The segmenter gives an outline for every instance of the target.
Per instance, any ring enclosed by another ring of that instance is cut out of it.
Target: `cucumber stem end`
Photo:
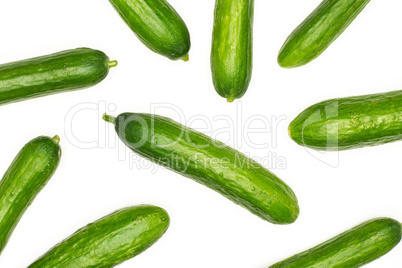
[[[189,60],[189,54],[187,54],[180,59],[184,61],[184,62],[188,62]]]
[[[234,102],[235,98],[233,97],[228,97],[227,100],[228,103],[230,103]]]
[[[110,116],[105,113],[104,113],[102,117],[103,120],[109,123],[115,124],[116,118],[112,116]]]
[[[114,60],[112,61],[108,61],[107,64],[108,68],[112,68],[117,66],[118,65],[118,61]]]
[[[51,139],[57,144],[59,144],[60,141],[60,137],[57,135],[56,135]]]

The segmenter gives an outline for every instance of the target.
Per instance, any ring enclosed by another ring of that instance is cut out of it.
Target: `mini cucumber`
[[[29,266],[28,268],[63,268],[68,267],[73,268],[108,267],[112,267],[141,253],[154,244],[167,230],[170,222],[168,213],[161,208],[148,205],[140,205],[119,210],[84,227],[78,230],[65,240],[58,244]]]
[[[13,231],[23,214],[33,201],[36,196],[47,183],[54,173],[59,163],[61,155],[61,150],[59,144],[59,137],[55,136],[53,139],[48,137],[39,137],[32,140],[25,145],[17,155],[11,164],[0,182],[0,254],[4,248]]]
[[[153,51],[172,60],[176,60],[181,59],[188,62],[188,53],[190,49],[190,34],[183,20],[170,4],[165,0],[109,0],[120,16],[142,42]]]
[[[316,58],[329,47],[331,43],[335,41],[358,15],[371,0],[323,0],[319,6],[291,33],[283,45],[278,56],[278,62],[281,67],[290,68],[298,67],[308,63]]]
[[[289,125],[289,135],[298,144],[318,150],[344,150],[377,145],[402,140],[402,90],[384,93],[352,97],[327,100],[313,105],[308,108],[298,115]]]
[[[0,65],[0,105],[48,95],[62,92],[75,90],[95,85],[104,79],[107,75],[110,68],[117,65],[117,61],[109,61],[108,57],[101,51],[85,48],[78,48],[76,49],[68,50],[53,54],[15,62]]]
[[[296,196],[290,188],[280,179],[255,161],[247,157],[238,151],[201,133],[186,127],[168,118],[156,115],[146,114],[124,113],[115,118],[105,114],[103,120],[115,124],[115,129],[119,137],[129,148],[143,157],[196,181],[216,191],[265,220],[278,224],[287,224],[295,221],[299,213],[299,208]]]
[[[211,67],[213,82],[215,89],[220,96],[227,99],[228,102],[232,102],[236,99],[241,98],[247,90],[251,79],[252,71],[253,26],[254,4],[254,0],[216,0],[211,55]]]
[[[270,268],[299,268],[303,267],[326,268],[345,268],[360,267],[382,256],[387,253],[397,245],[401,239],[402,230],[401,225],[398,221],[388,218],[378,218],[363,223],[313,248],[293,256],[285,260],[270,266]]]

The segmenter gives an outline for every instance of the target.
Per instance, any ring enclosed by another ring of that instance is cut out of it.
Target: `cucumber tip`
[[[60,140],[60,137],[57,135],[55,135],[52,139],[55,143],[59,144]]]
[[[118,65],[118,61],[114,60],[112,61],[108,61],[108,63],[107,64],[109,68],[112,68],[117,66]]]
[[[188,62],[189,60],[189,54],[186,54],[185,56],[181,58],[184,62]]]
[[[234,102],[235,98],[233,97],[228,97],[227,100],[228,103],[230,103]]]

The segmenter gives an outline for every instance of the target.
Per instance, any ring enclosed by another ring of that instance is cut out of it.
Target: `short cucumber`
[[[388,218],[377,218],[363,223],[325,242],[313,248],[293,256],[285,260],[270,266],[270,268],[299,268],[303,267],[326,268],[343,268],[360,267],[382,256],[387,253],[397,245],[401,239],[402,230],[401,225],[398,221]]]
[[[31,268],[57,268],[74,267],[79,268],[102,267],[112,267],[141,253],[154,244],[167,230],[170,222],[168,213],[161,208],[148,205],[142,205],[140,206],[130,207],[119,210],[96,221],[78,230],[65,240],[55,246],[28,267]]]
[[[148,159],[180,174],[196,181],[216,191],[265,220],[279,224],[287,224],[295,221],[299,213],[299,208],[296,196],[290,188],[276,176],[258,163],[226,145],[192,129],[186,127],[168,118],[156,115],[146,114],[124,113],[115,118],[104,114],[104,120],[115,124],[115,129],[119,137],[131,150]]]
[[[216,0],[214,19],[211,56],[211,67],[213,83],[218,94],[227,99],[228,102],[232,102],[236,99],[241,98],[247,90],[251,79],[252,71],[253,26],[254,4],[254,0]]]
[[[34,58],[0,65],[0,104],[5,104],[67,91],[70,91],[95,85],[104,79],[107,75],[110,68],[117,65],[117,61],[109,61],[108,57],[101,51],[85,48],[78,48],[76,49],[68,50],[53,54]]]
[[[188,54],[191,45],[189,32],[183,20],[170,4],[165,0],[109,0],[115,9],[130,28],[145,45],[153,51],[172,60],[176,60],[180,59],[187,61],[189,57]]]
[[[369,95],[328,100],[312,105],[297,116],[289,125],[289,133],[291,138],[298,144],[318,150],[344,150],[357,148],[361,147],[378,145],[395,141],[402,140],[402,90],[384,93]]]
[[[14,229],[22,216],[37,195],[47,183],[54,173],[59,163],[61,155],[61,150],[59,144],[59,137],[55,136],[53,139],[48,137],[39,137],[32,140],[23,147],[17,155],[11,164],[0,182],[0,253],[4,248]]]
[[[278,56],[278,62],[281,67],[290,68],[298,67],[308,63],[316,58],[329,47],[331,43],[335,41],[358,15],[371,0],[323,0],[319,6],[291,33],[283,45]]]

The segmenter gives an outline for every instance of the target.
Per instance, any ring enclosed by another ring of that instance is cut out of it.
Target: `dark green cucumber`
[[[387,253],[397,245],[401,239],[402,230],[401,225],[398,221],[388,218],[378,218],[363,223],[313,248],[293,256],[285,260],[270,266],[270,268],[299,268],[303,267],[326,268],[351,268],[360,267],[382,256]]]
[[[148,114],[123,113],[116,118],[106,115],[102,118],[106,121],[115,124],[115,129],[119,137],[131,150],[148,159],[180,174],[196,181],[220,193],[229,199],[242,206],[263,219],[278,224],[286,224],[294,222],[298,216],[299,210],[297,199],[292,190],[276,176],[255,161],[247,157],[238,151],[201,133],[186,127],[166,117]]]
[[[311,106],[298,115],[289,126],[289,133],[291,138],[298,144],[318,150],[344,150],[357,148],[361,147],[378,145],[395,141],[402,140],[402,90],[391,92],[369,95],[327,100]]]
[[[13,231],[23,214],[43,187],[45,186],[55,171],[59,163],[61,155],[61,150],[59,144],[59,137],[55,136],[53,139],[48,137],[39,137],[32,140],[23,147],[11,164],[0,182],[0,253],[1,253]]]
[[[53,54],[34,58],[0,65],[0,104],[10,103],[57,93],[79,89],[95,85],[104,79],[107,75],[110,68],[117,65],[117,61],[109,61],[108,57],[101,51],[85,48],[78,48],[76,49],[68,50]]]
[[[115,9],[130,28],[145,45],[153,51],[172,60],[176,60],[181,59],[187,62],[190,48],[190,37],[189,32],[183,20],[170,4],[164,0],[109,0]]]
[[[323,0],[319,6],[291,33],[283,45],[278,56],[278,62],[281,67],[290,68],[298,67],[308,63],[316,58],[329,47],[332,42],[336,40],[371,0]]]
[[[216,0],[213,31],[211,57],[211,67],[213,83],[218,94],[227,99],[228,102],[232,102],[236,99],[241,98],[247,90],[251,79],[252,71],[253,24],[254,4],[254,0]]]
[[[96,221],[78,230],[65,240],[58,244],[29,266],[29,268],[57,268],[74,267],[79,268],[102,267],[112,267],[141,253],[154,244],[167,230],[170,222],[168,213],[161,208],[148,205],[140,205],[119,210]]]

